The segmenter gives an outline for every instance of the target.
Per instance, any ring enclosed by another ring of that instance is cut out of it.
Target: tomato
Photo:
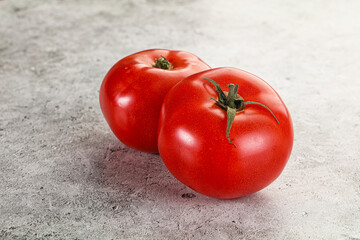
[[[100,105],[103,113],[111,129],[118,139],[126,145],[135,149],[147,152],[158,152],[157,143],[157,131],[160,111],[163,100],[166,94],[173,86],[186,77],[200,71],[209,69],[210,67],[200,59],[191,53],[180,51],[175,51],[160,49],[153,49],[136,53],[126,57],[117,62],[109,71],[103,81],[100,90]]]
[[[202,194],[216,198],[227,199],[241,197],[258,191],[267,186],[277,178],[285,167],[291,152],[293,143],[293,130],[292,121],[288,110],[276,91],[257,76],[235,68],[216,68],[192,75],[182,81],[169,91],[162,105],[159,127],[158,143],[160,155],[169,171],[180,181],[189,187]]]

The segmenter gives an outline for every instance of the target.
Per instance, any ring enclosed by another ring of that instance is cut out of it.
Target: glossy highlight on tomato
[[[234,68],[216,68],[192,75],[182,81],[169,91],[162,106],[159,127],[158,145],[161,157],[169,171],[181,182],[198,192],[211,197],[225,199],[235,198],[254,193],[266,187],[280,175],[288,160],[293,146],[293,125],[288,109],[276,91],[260,78],[248,72]],[[238,86],[235,96],[241,106],[237,109],[227,138],[227,128],[229,128],[227,105],[215,102],[220,100],[219,91],[208,79],[215,81],[227,97]]]
[[[160,111],[163,100],[167,92],[176,84],[188,76],[211,68],[196,56],[190,53],[182,51],[176,51],[161,49],[152,49],[133,54],[122,59],[113,66],[106,75],[102,83],[100,90],[100,105],[103,113],[111,129],[120,141],[132,148],[146,152],[158,152],[157,139],[158,124]]]

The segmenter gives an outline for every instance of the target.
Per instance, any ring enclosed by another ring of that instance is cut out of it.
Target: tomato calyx
[[[173,66],[169,61],[168,58],[167,60],[164,56],[160,56],[162,57],[155,59],[155,65],[154,63],[153,67],[162,69],[166,70],[170,70],[174,67]]]
[[[280,124],[274,113],[265,105],[261,103],[253,101],[245,101],[242,97],[237,94],[238,88],[238,84],[228,84],[229,91],[227,97],[222,90],[217,82],[213,80],[208,78],[203,78],[215,86],[219,95],[217,100],[213,97],[209,98],[214,100],[219,107],[227,111],[227,123],[226,136],[229,142],[236,147],[236,145],[232,141],[235,139],[230,139],[229,135],[233,122],[235,118],[236,112],[244,111],[246,105],[254,104],[255,105],[259,105],[263,107],[270,112],[273,117],[274,117],[278,124]]]

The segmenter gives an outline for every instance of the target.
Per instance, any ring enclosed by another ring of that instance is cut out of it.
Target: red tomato
[[[290,155],[293,143],[293,129],[291,117],[284,103],[274,89],[258,77],[247,72],[233,68],[217,68],[195,74],[185,79],[169,91],[163,103],[160,117],[158,143],[160,155],[168,169],[179,181],[198,192],[211,197],[227,199],[240,197],[261,190],[275,180],[283,170]],[[231,121],[231,110],[226,110],[231,107],[222,105],[226,105],[230,95],[234,94],[236,86],[228,84],[238,84],[238,94],[233,95],[233,107],[237,108],[233,113],[233,123],[229,125]],[[225,93],[226,99],[221,99],[215,85],[205,78],[214,80]]]
[[[210,67],[200,59],[191,53],[180,51],[173,51],[161,49],[154,49],[136,53],[126,57],[119,61],[109,70],[102,83],[100,90],[100,105],[103,113],[111,129],[120,141],[132,148],[147,152],[158,152],[157,143],[157,132],[159,116],[162,103],[166,94],[173,86],[186,77],[200,71],[209,69]]]

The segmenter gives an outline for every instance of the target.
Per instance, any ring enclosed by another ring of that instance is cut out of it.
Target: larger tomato
[[[217,198],[235,198],[250,194],[263,189],[277,178],[284,168],[290,155],[293,143],[293,130],[292,121],[288,110],[278,94],[265,82],[258,77],[247,72],[233,68],[217,68],[192,75],[181,82],[169,91],[163,103],[159,125],[158,145],[160,154],[169,171],[180,181],[189,187],[205,195]]]
[[[128,146],[141,151],[150,152],[158,152],[157,143],[157,135],[159,116],[162,103],[166,94],[173,86],[186,77],[190,75],[210,68],[207,64],[193,54],[182,51],[175,51],[160,49],[153,49],[136,53],[126,57],[119,61],[109,70],[102,83],[100,90],[100,105],[103,113],[111,129],[121,142]]]

